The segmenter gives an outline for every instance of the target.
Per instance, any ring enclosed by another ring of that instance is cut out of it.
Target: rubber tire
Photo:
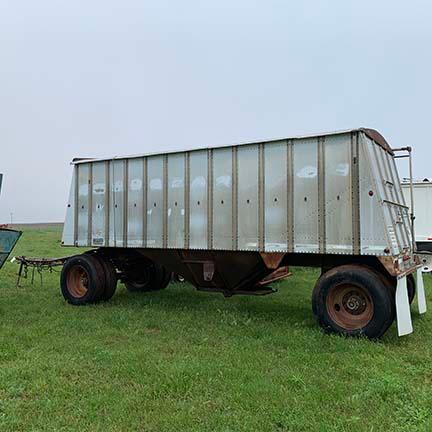
[[[105,275],[104,270],[99,261],[94,256],[86,254],[74,256],[66,261],[61,271],[60,280],[61,291],[63,296],[66,301],[73,305],[86,305],[86,304],[99,302],[102,298],[105,282]],[[67,284],[67,277],[70,271],[76,266],[80,266],[84,268],[88,275],[89,281],[86,294],[81,297],[75,297],[69,290]]]
[[[162,268],[163,275],[159,290],[160,289],[164,289],[168,286],[171,281],[172,275],[172,273],[168,271],[165,267],[161,266]]]
[[[407,274],[407,287],[409,303],[410,305],[413,302],[416,294],[416,281],[413,274],[409,274],[408,276]],[[392,291],[395,295],[396,291],[397,285],[397,279],[386,275],[387,276],[383,276],[388,282],[390,286]]]
[[[313,291],[312,300],[312,309],[315,317],[318,323],[326,332],[340,334],[348,336],[365,336],[370,339],[375,339],[379,338],[383,335],[393,322],[395,318],[395,301],[394,294],[389,284],[386,284],[384,279],[375,271],[367,267],[359,265],[344,265],[332,269],[328,271],[319,278]],[[341,327],[331,319],[328,313],[326,305],[326,298],[332,286],[346,283],[353,283],[361,286],[367,291],[373,302],[374,308],[373,316],[367,325],[363,328],[352,330],[348,330]]]
[[[150,272],[148,280],[144,283],[137,282],[132,280],[126,281],[124,283],[128,291],[133,292],[145,292],[158,291],[164,289],[168,284],[170,280],[169,274],[164,267],[156,263],[153,263],[144,270]]]
[[[416,294],[416,282],[414,277],[413,274],[409,274],[407,277],[407,286],[408,294],[409,304],[412,304]]]
[[[94,255],[96,259],[98,259],[104,270],[105,276],[105,280],[103,293],[101,297],[101,301],[107,301],[111,299],[115,293],[117,286],[117,280],[118,280],[116,271],[114,265],[105,257],[98,255]]]

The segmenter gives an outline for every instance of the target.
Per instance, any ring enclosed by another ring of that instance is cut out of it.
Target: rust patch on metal
[[[279,280],[284,279],[292,275],[293,274],[289,272],[289,270],[288,266],[282,266],[284,267],[280,267],[276,270],[261,280],[257,285],[264,286],[271,283]]]
[[[267,268],[272,269],[277,269],[285,255],[285,253],[281,253],[275,252],[276,253],[271,253],[261,252],[260,255],[265,264]]]
[[[386,270],[390,275],[396,277],[399,275],[400,271],[398,267],[397,261],[395,261],[392,257],[378,256],[377,258]]]
[[[374,129],[366,128],[360,128],[359,130],[363,132],[371,139],[375,142],[390,154],[393,156],[395,154],[386,140],[379,132]]]

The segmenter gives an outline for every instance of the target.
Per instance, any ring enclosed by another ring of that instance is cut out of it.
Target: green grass
[[[129,294],[121,284],[110,303],[84,307],[74,307],[66,304],[60,293],[58,273],[45,274],[43,286],[38,281],[32,286],[27,280],[22,288],[15,288],[17,264],[7,263],[0,276],[0,431],[13,431],[241,431],[432,431],[432,322],[430,313],[420,317],[413,306],[414,334],[398,339],[394,324],[380,342],[324,335],[315,325],[310,308],[311,291],[318,274],[315,270],[294,269],[294,276],[277,286],[279,293],[266,297],[234,297],[226,300],[220,295],[197,292],[187,284],[171,284],[165,291],[146,294]],[[75,251],[60,248],[60,232],[55,229],[33,229],[25,232],[14,253],[38,256],[61,256]],[[429,304],[432,277],[426,276]]]

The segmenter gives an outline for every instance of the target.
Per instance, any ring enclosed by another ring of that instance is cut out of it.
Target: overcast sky
[[[393,147],[411,145],[416,149],[414,162],[416,177],[432,176],[430,131],[432,111],[432,5],[431,1],[309,0],[229,0],[206,1],[86,0],[0,0],[0,171],[5,173],[4,186],[0,200],[0,222],[8,222],[12,211],[14,222],[63,221],[71,173],[70,160],[74,157],[99,157],[225,144],[364,126],[378,129]]]

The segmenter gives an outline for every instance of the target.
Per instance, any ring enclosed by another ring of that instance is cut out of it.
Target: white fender
[[[424,314],[427,310],[425,294],[423,276],[423,272],[421,268],[417,270],[417,295],[419,314]]]
[[[409,303],[406,276],[405,276],[398,279],[397,283],[396,294],[396,313],[398,333],[399,336],[403,336],[409,334],[413,332],[413,328],[412,324],[410,307]]]

